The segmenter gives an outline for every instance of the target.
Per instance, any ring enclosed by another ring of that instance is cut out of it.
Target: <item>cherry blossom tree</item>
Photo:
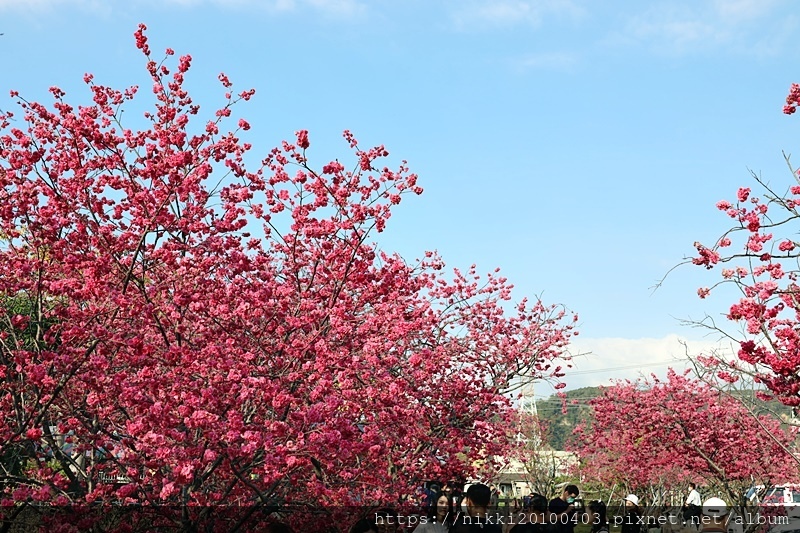
[[[548,423],[535,415],[522,411],[519,415],[519,441],[513,455],[523,465],[526,480],[532,492],[544,495],[556,494],[555,488],[560,472],[560,464],[556,456],[556,452],[547,445]]]
[[[550,435],[550,421],[543,419],[537,415],[521,409],[516,416],[516,424],[510,428],[508,439],[514,443],[505,457],[507,464],[506,469],[513,468],[517,470],[516,474],[522,477],[530,490],[535,493],[548,496],[557,494],[556,486],[563,480],[565,472],[572,472],[571,464],[572,457],[563,451],[554,449],[548,443]]]
[[[742,327],[736,331],[710,320],[704,324],[724,333],[735,345],[736,360],[717,356],[711,365],[721,365],[720,372],[724,379],[735,380],[737,372],[746,372],[787,405],[800,407],[800,290],[797,284],[799,248],[796,228],[800,219],[800,175],[788,156],[784,156],[792,176],[790,181],[771,184],[753,172],[756,189],[740,187],[735,198],[718,202],[716,207],[734,222],[713,244],[694,243],[698,255],[691,260],[694,264],[709,269],[720,268],[721,278],[711,286],[697,289],[701,299],[720,292],[722,298],[734,298],[726,314],[727,320]],[[800,85],[792,84],[784,110],[785,114],[793,114],[800,103]]]
[[[466,477],[476,460],[504,453],[511,392],[523,378],[559,377],[576,319],[561,307],[527,300],[511,305],[511,284],[496,272],[480,277],[475,266],[448,274],[435,252],[413,263],[379,249],[373,241],[403,198],[423,192],[404,161],[391,170],[384,147],[363,148],[349,131],[343,135],[353,155],[315,167],[309,162],[309,133],[304,130],[268,153],[252,171],[247,120],[234,118],[234,105],[252,99],[254,90],[235,92],[225,74],[219,76],[225,103],[207,121],[182,85],[192,58],[153,60],[143,24],[134,35],[146,62],[153,101],[146,129],[137,130],[124,123],[122,110],[142,100],[136,86],[122,91],[96,84],[91,74],[84,78],[93,98],[91,105],[70,105],[63,91],[53,86],[51,106],[19,99],[20,117],[2,116],[0,134],[0,293],[7,304],[0,311],[0,441],[3,450],[1,502],[6,522],[42,505],[72,506],[118,504],[169,505],[161,524],[189,531],[220,519],[219,504],[239,510],[217,529],[232,532],[285,507],[366,506],[400,501],[423,479]],[[128,531],[138,524],[128,518],[115,525]],[[155,525],[152,513],[140,527]]]
[[[595,417],[589,427],[580,428],[576,434],[584,474],[607,484],[618,483],[634,491],[660,486],[665,490],[684,487],[688,481],[703,481],[723,493],[728,502],[738,504],[748,487],[791,479],[799,474],[798,465],[792,458],[793,433],[783,429],[778,420],[767,416],[756,417],[738,401],[704,382],[670,370],[665,381],[657,378],[635,382],[627,381],[605,388],[602,395],[591,401]]]

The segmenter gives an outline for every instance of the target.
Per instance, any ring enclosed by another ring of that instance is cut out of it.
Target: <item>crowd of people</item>
[[[401,517],[391,509],[382,509],[361,520],[350,529],[350,533],[532,533],[573,533],[577,524],[586,524],[592,533],[609,533],[611,527],[606,503],[601,500],[590,501],[584,507],[579,499],[580,491],[576,485],[566,485],[561,494],[549,500],[544,496],[532,493],[524,498],[520,512],[499,511],[497,487],[476,483],[470,485],[464,494],[457,494],[447,486],[441,490],[437,485],[427,492],[425,513],[413,519]],[[726,533],[729,508],[721,498],[711,497],[703,503],[693,482],[683,505],[680,528],[701,533]],[[629,494],[622,499],[622,512],[614,515],[613,524],[619,527],[620,533],[644,533],[647,529],[639,499],[635,494]]]
[[[404,515],[392,508],[386,507],[370,511],[349,528],[350,533],[574,533],[577,525],[584,525],[581,532],[598,533],[610,533],[612,524],[621,533],[647,533],[651,527],[636,495],[630,493],[621,500],[621,508],[610,514],[606,503],[601,500],[593,500],[583,505],[578,487],[573,484],[566,485],[558,496],[548,500],[545,496],[533,493],[523,498],[521,509],[498,508],[499,492],[496,487],[474,482],[463,493],[453,486],[432,485],[425,491],[423,512],[411,512]],[[695,484],[691,482],[688,494],[683,503],[680,524],[671,523],[671,529],[687,533],[728,533],[729,508],[723,499],[712,497],[703,502]],[[291,529],[281,523],[275,523],[267,530],[272,533],[291,533]]]

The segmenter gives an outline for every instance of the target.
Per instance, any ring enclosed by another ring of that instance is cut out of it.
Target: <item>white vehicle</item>
[[[749,502],[758,505],[783,505],[789,508],[800,506],[800,483],[784,483],[782,484],[777,484],[767,488],[762,485],[755,486],[748,490],[746,497]],[[786,514],[791,514],[788,508]]]
[[[800,483],[781,483],[770,487],[758,486],[752,487],[746,494],[747,500],[754,505],[771,506],[782,506],[786,515],[770,517],[783,523],[776,523],[768,529],[769,533],[800,533]]]
[[[790,518],[789,523],[782,525],[775,525],[769,529],[769,533],[800,533],[800,519],[796,518]]]

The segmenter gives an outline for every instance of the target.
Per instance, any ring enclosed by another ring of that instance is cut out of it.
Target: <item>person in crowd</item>
[[[591,524],[591,533],[609,533],[609,526],[607,516],[607,505],[601,500],[594,500],[588,504],[588,516],[589,524]]]
[[[433,497],[435,504],[427,507],[427,522],[421,523],[414,529],[414,533],[445,533],[449,531],[455,520],[455,513],[453,512],[452,499],[446,494],[442,492],[436,492]]]
[[[683,506],[683,517],[685,522],[690,525],[695,527],[699,527],[702,503],[700,494],[696,489],[696,483],[690,482],[688,486],[689,492]]]
[[[266,533],[293,533],[293,530],[287,525],[282,522],[273,522],[267,526]]]
[[[621,533],[641,533],[643,530],[640,520],[642,513],[639,504],[639,500],[637,496],[633,494],[629,494],[623,499],[625,515],[621,527]]]
[[[548,529],[549,523],[547,519],[548,511],[548,500],[543,496],[536,494],[532,494],[530,500],[528,508],[529,512],[523,515],[524,518],[510,528],[509,533],[545,533]]]
[[[427,487],[423,488],[424,500],[423,504],[427,507],[433,505],[435,500],[435,495],[442,490],[440,486],[437,482],[431,482]]]
[[[502,527],[498,524],[496,513],[490,514],[489,509],[491,498],[491,491],[489,487],[483,484],[478,483],[470,486],[466,493],[465,499],[467,512],[467,516],[462,517],[458,522],[453,529],[454,533],[502,533]]]
[[[374,520],[363,518],[359,520],[350,528],[349,533],[378,533],[375,525],[374,524]]]
[[[523,507],[523,509],[528,510],[531,504],[532,499],[534,495],[532,492],[527,495],[523,497],[522,501]]]
[[[373,523],[377,533],[394,533],[397,531],[398,521],[397,512],[393,509],[386,507],[376,510],[372,515],[374,520]]]
[[[560,496],[551,500],[548,506],[551,515],[550,520],[553,525],[553,533],[573,533],[576,522],[576,514],[575,501],[580,492],[576,485],[571,484],[566,486]]]
[[[701,533],[727,533],[728,520],[729,516],[729,509],[725,501],[717,497],[713,497],[706,500],[702,505],[702,516],[700,529]]]
[[[500,492],[496,485],[492,484],[490,486],[490,502],[489,506],[491,509],[495,509],[498,507],[500,496]]]

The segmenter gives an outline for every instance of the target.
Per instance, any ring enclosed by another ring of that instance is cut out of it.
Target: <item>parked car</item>
[[[800,533],[800,519],[796,518],[790,518],[788,523],[780,525],[776,525],[768,529],[769,533]]]
[[[800,506],[800,483],[784,483],[767,487],[760,485],[751,487],[746,494],[747,501],[755,505],[783,505],[787,507],[796,507]]]

